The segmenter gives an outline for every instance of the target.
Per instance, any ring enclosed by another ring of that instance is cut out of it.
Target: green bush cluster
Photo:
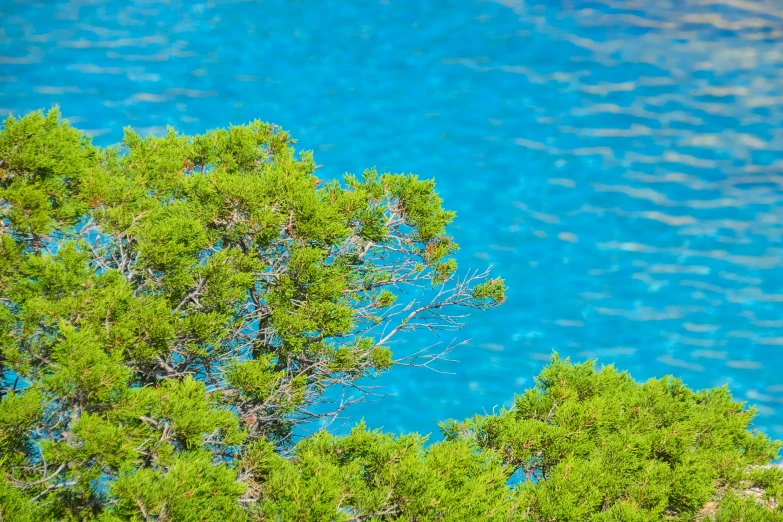
[[[444,233],[455,214],[443,209],[432,181],[371,171],[325,183],[318,179],[311,152],[296,152],[289,134],[261,121],[193,136],[140,137],[128,129],[121,146],[99,149],[54,110],[6,120],[0,131],[0,522],[67,521],[408,521],[502,521],[783,520],[783,470],[768,466],[782,445],[750,429],[755,410],[733,400],[726,388],[695,392],[671,377],[637,384],[627,373],[553,358],[530,389],[516,397],[513,407],[495,414],[442,423],[439,443],[415,434],[396,436],[358,426],[345,438],[319,432],[294,443],[297,427],[343,410],[350,400],[323,414],[328,389],[362,390],[364,380],[401,364],[429,365],[438,355],[393,354],[389,342],[400,333],[458,328],[458,308],[485,309],[505,301],[505,283],[487,272],[470,277],[457,277],[456,244]],[[417,288],[420,299],[401,292]]]

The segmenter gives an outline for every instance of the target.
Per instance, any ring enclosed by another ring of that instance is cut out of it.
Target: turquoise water
[[[696,388],[729,384],[737,397],[760,407],[757,427],[783,439],[783,58],[783,9],[779,2],[750,0],[568,1],[289,1],[132,2],[4,0],[0,6],[0,112],[4,115],[59,104],[66,116],[103,146],[119,141],[124,124],[144,133],[162,133],[168,123],[188,133],[259,118],[284,125],[304,147],[314,149],[324,177],[372,167],[436,178],[447,205],[459,213],[451,232],[462,247],[459,258],[462,268],[492,266],[511,286],[505,306],[473,316],[460,337],[473,339],[455,355],[462,362],[445,367],[453,376],[401,367],[379,380],[391,396],[350,410],[353,421],[365,417],[370,426],[403,431],[433,432],[439,419],[471,415],[504,403],[528,385],[554,349],[581,360],[590,356],[631,371],[639,380],[672,373]],[[398,351],[423,347],[434,339],[415,337]]]

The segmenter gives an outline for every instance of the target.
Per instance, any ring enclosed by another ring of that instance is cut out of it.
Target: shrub
[[[256,446],[247,453],[243,468],[257,486],[253,513],[263,513],[262,520],[300,521],[315,520],[434,521],[438,520],[547,521],[656,521],[660,520],[783,521],[783,469],[763,466],[776,456],[781,444],[747,429],[755,412],[732,400],[726,388],[693,392],[672,377],[639,383],[610,366],[596,371],[593,361],[575,365],[555,357],[536,379],[536,387],[517,396],[513,407],[497,414],[441,424],[446,440],[426,446],[418,435],[395,437],[357,427],[348,437],[338,438],[323,433],[299,443],[291,460],[278,457],[269,446]]]

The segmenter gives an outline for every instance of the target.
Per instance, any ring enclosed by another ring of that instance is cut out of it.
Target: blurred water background
[[[442,367],[453,375],[399,367],[379,380],[390,396],[348,411],[353,421],[364,417],[371,427],[429,433],[440,419],[465,417],[509,402],[514,392],[528,387],[553,350],[580,360],[592,357],[630,371],[639,380],[672,373],[697,388],[730,384],[736,397],[758,405],[757,428],[783,439],[783,4],[775,0],[556,0],[206,1],[0,0],[0,116],[59,104],[65,116],[102,146],[120,141],[125,124],[142,133],[162,134],[169,123],[187,134],[258,118],[282,125],[324,165],[320,177],[336,177],[370,167],[436,178],[447,206],[459,214],[451,232],[462,248],[458,258],[463,269],[493,266],[511,287],[506,305],[474,316],[459,337],[473,340],[455,354],[460,363]],[[429,345],[432,337],[410,336],[400,352]]]

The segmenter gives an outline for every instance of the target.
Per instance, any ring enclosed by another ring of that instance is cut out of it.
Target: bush
[[[296,427],[339,412],[363,395],[362,380],[401,364],[427,366],[449,350],[395,355],[388,344],[402,332],[455,329],[461,325],[452,307],[484,309],[503,303],[505,283],[487,272],[459,278],[452,254],[458,246],[444,233],[455,214],[443,209],[433,183],[413,176],[367,173],[322,184],[310,152],[295,154],[289,134],[261,121],[195,136],[140,137],[128,129],[121,147],[98,149],[53,110],[8,119],[0,131],[0,521],[219,521],[628,520],[688,519],[714,515],[719,520],[780,520],[781,470],[758,467],[775,457],[780,445],[747,430],[754,412],[731,400],[727,389],[693,392],[672,378],[637,385],[627,374],[556,359],[509,411],[441,425],[446,440],[428,445],[420,435],[392,436],[358,426],[347,438],[318,433],[293,444]],[[358,394],[322,413],[329,388],[355,390]],[[421,298],[408,298],[405,289],[420,289]]]
[[[734,521],[783,520],[783,469],[763,466],[776,456],[781,444],[747,430],[755,411],[733,401],[725,388],[694,392],[672,377],[639,384],[610,366],[597,371],[592,362],[573,364],[555,357],[536,379],[537,386],[517,396],[513,407],[496,415],[478,417],[461,422],[449,421],[441,426],[446,440],[426,446],[418,435],[396,437],[368,431],[360,424],[348,437],[338,438],[322,433],[297,445],[292,460],[279,457],[267,446],[253,447],[242,467],[253,476],[258,502],[253,512],[265,515],[262,520],[371,520],[616,521],[703,520]]]

